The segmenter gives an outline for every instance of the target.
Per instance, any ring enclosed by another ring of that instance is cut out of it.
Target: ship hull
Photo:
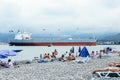
[[[10,42],[10,44],[9,42],[10,46],[95,46],[96,44],[96,42]]]

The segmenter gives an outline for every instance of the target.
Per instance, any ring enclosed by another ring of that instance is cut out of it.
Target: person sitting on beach
[[[45,53],[43,57],[45,59],[47,54]]]
[[[59,59],[59,61],[64,61],[62,62],[66,61],[66,60],[63,54],[62,55]]]
[[[102,50],[100,50],[98,54],[98,51],[96,51],[96,57],[101,59],[102,55]]]
[[[97,59],[99,56],[99,54],[97,50],[95,55]]]
[[[103,54],[103,50],[100,50],[99,57],[101,59]]]
[[[116,72],[120,72],[120,68],[114,67],[116,68],[110,67],[102,69],[99,70],[96,70],[91,73],[95,74],[97,72],[102,72],[107,71]]]
[[[52,61],[56,60],[56,54],[53,52],[52,51],[51,60]]]
[[[49,62],[50,61],[50,57],[49,53],[47,54],[45,53],[43,57],[43,59],[42,57],[39,61],[38,59],[38,63]]]
[[[43,58],[41,53],[40,55],[40,59],[42,59]]]
[[[11,60],[12,59],[8,59],[8,63],[6,65],[7,68],[13,68],[14,66]]]
[[[47,57],[49,60],[50,58],[50,54],[48,52]]]
[[[43,58],[46,59],[50,59],[50,57],[49,53],[47,54],[45,53]]]
[[[71,48],[69,53],[72,53],[72,49]]]
[[[106,54],[109,54],[111,52],[111,48],[109,47],[107,47],[105,51],[106,51]]]
[[[104,54],[108,54],[106,52],[106,50],[102,50],[103,55]]]
[[[1,61],[0,64],[1,66],[5,67],[6,66],[6,62],[5,61]]]
[[[116,52],[118,53],[118,56],[120,56],[120,51]]]
[[[56,55],[53,51],[51,57],[52,58],[56,58]]]
[[[58,53],[58,52],[55,48],[54,53],[56,56]]]
[[[71,53],[70,53],[67,59],[68,61],[75,60],[75,58],[72,54],[71,56]]]
[[[50,54],[49,53],[45,55],[47,56],[44,58],[44,59],[48,61],[50,60]]]
[[[43,60],[46,56],[46,52],[43,58],[42,54],[40,54],[40,60]]]

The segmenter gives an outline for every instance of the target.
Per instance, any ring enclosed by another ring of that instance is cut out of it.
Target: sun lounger
[[[92,76],[95,78],[99,78],[97,77],[102,78],[107,78],[116,77],[120,77],[120,68],[114,67],[108,67],[110,68],[100,69],[102,70],[97,70],[93,71]]]
[[[52,62],[50,59],[41,59],[36,62],[41,63]]]
[[[74,62],[81,63],[85,63],[90,62],[90,58],[88,57],[84,57],[86,58],[81,58],[74,61]]]
[[[80,60],[73,60],[74,63],[84,63],[84,61]]]
[[[39,63],[44,63],[49,62],[58,61],[58,59],[56,58],[52,58],[50,59],[41,59],[36,61]]]

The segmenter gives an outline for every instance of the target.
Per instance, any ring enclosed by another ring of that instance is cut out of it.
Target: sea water
[[[52,53],[56,48],[58,52],[58,56],[62,56],[61,55],[66,53],[66,51],[67,51],[69,55],[70,50],[73,46],[50,46],[52,47],[44,46],[14,46],[4,45],[0,45],[0,50],[20,50],[18,49],[22,50],[20,49],[24,50],[20,52],[15,56],[11,56],[7,58],[11,58],[13,60],[31,60],[35,58],[33,57],[38,57],[39,59],[40,54],[44,54],[47,53],[52,54]],[[102,50],[107,47],[110,47],[114,49],[119,51],[120,49],[120,45],[98,45],[94,46],[86,46],[90,54],[91,51],[96,51],[94,52],[101,50]],[[79,46],[74,46],[74,50],[74,54],[78,53],[78,50]],[[82,48],[85,46],[80,46],[82,50]]]

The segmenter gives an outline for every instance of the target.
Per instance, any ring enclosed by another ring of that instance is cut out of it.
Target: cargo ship
[[[92,39],[87,39],[73,38],[45,38],[33,39],[31,38],[31,34],[27,32],[23,32],[22,34],[22,32],[18,32],[15,36],[13,40],[12,38],[9,43],[10,46],[95,46],[96,44],[96,39],[90,38]]]

